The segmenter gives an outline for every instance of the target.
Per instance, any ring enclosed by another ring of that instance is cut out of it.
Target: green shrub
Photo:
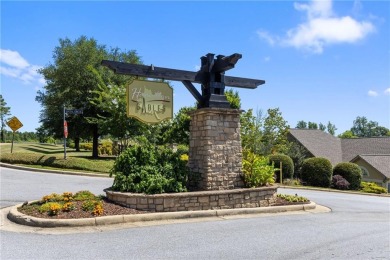
[[[92,212],[95,208],[95,207],[99,205],[101,208],[102,206],[102,202],[98,200],[88,200],[84,201],[82,205],[82,209],[83,211],[87,211]]]
[[[322,187],[329,187],[331,183],[332,171],[332,166],[329,160],[325,158],[316,157],[307,159],[303,162],[301,171],[302,179],[307,185]]]
[[[96,199],[96,196],[91,192],[87,190],[83,190],[78,192],[73,195],[73,200],[77,201],[90,200]]]
[[[333,175],[340,175],[350,183],[349,189],[354,190],[358,190],[360,187],[362,176],[362,172],[359,166],[356,164],[348,162],[341,162],[334,167],[333,171]]]
[[[84,143],[80,144],[80,149],[82,149],[92,151],[93,147],[93,144],[91,143]]]
[[[310,201],[306,198],[301,196],[295,195],[279,194],[277,194],[277,197],[285,200],[289,202],[308,202]]]
[[[63,204],[62,207],[62,211],[67,212],[69,212],[75,209],[75,207],[74,203],[70,202],[67,202]]]
[[[271,165],[273,163],[275,167],[280,168],[280,163],[282,163],[282,174],[283,174],[282,178],[285,179],[290,179],[293,177],[294,171],[294,165],[292,160],[288,155],[280,154],[274,154],[276,155],[271,155],[270,154],[269,159]],[[280,170],[275,171],[276,178],[276,182],[280,182]]]
[[[179,192],[186,191],[186,186],[188,171],[184,154],[188,154],[188,149],[184,148],[179,148],[175,151],[169,148],[155,146],[145,141],[142,144],[133,146],[124,151],[116,160],[110,174],[111,175],[115,174],[115,178],[112,187],[113,190],[124,192],[131,192],[152,194],[159,193]]]
[[[269,160],[267,157],[263,157],[249,151],[246,151],[242,154],[244,155],[243,162],[243,176],[244,182],[247,187],[258,187],[274,183],[274,179],[275,169],[273,165],[269,165]]]
[[[52,193],[52,194],[44,196],[45,197],[42,197],[41,201],[42,203],[51,202],[59,202],[63,201],[64,197],[58,194],[54,193]]]
[[[39,212],[42,213],[46,213],[50,215],[57,215],[60,210],[62,209],[62,205],[60,203],[56,202],[50,202],[42,204],[39,208]]]
[[[361,182],[360,190],[363,192],[369,193],[373,193],[378,194],[387,193],[387,190],[384,188],[380,186],[375,183],[371,182]]]

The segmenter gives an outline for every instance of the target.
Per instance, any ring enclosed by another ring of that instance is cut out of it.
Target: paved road
[[[1,186],[0,197],[0,206],[1,208],[22,203],[28,201],[39,199],[43,196],[54,192],[61,193],[66,191],[75,192],[82,190],[89,190],[97,195],[104,194],[103,190],[112,185],[112,179],[103,177],[91,177],[44,173],[24,171],[0,167]]]
[[[309,198],[318,203],[332,208],[332,213],[318,213],[264,215],[250,218],[222,219],[199,222],[179,223],[164,225],[133,227],[124,226],[120,229],[88,230],[88,233],[81,230],[68,234],[61,232],[45,233],[38,230],[31,232],[12,232],[0,230],[1,248],[0,259],[203,259],[390,259],[390,198],[326,192],[280,189],[280,193],[298,194]],[[6,198],[2,206],[12,202],[36,199],[49,192],[60,192],[64,190],[77,191],[81,187],[92,190],[96,193],[110,185],[110,179],[84,177],[40,174],[16,171],[1,168],[1,199]],[[7,196],[3,198],[3,189],[6,188]]]

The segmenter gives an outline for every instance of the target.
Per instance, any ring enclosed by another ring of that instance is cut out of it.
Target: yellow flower
[[[183,161],[188,161],[189,160],[189,156],[187,154],[183,154],[180,156],[180,160]]]
[[[103,207],[99,204],[97,204],[94,209],[92,213],[94,216],[99,216],[103,214]]]

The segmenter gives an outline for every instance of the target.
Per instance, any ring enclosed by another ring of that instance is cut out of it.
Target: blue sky
[[[262,109],[264,114],[267,109],[279,107],[283,116],[293,128],[301,120],[326,124],[330,121],[337,126],[337,134],[351,128],[357,116],[364,116],[390,129],[390,1],[168,1],[115,1],[63,1],[1,1],[1,47],[0,58],[1,92],[13,115],[18,117],[24,125],[19,131],[34,131],[39,125],[40,105],[35,100],[37,90],[42,89],[45,83],[36,70],[53,62],[52,55],[61,38],[76,39],[82,35],[96,39],[98,43],[127,50],[136,50],[144,63],[162,67],[194,71],[199,69],[200,57],[209,53],[228,55],[239,52],[243,56],[234,69],[225,72],[230,76],[263,79],[267,83],[254,90],[237,89],[241,97],[243,109]],[[172,82],[174,87],[174,110],[194,104],[195,100],[180,82]]]

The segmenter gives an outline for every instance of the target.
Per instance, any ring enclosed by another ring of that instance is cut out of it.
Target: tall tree
[[[257,111],[257,115],[255,116],[252,109],[249,109],[241,114],[240,120],[241,128],[240,127],[241,134],[241,138],[242,148],[257,154],[264,154],[265,150],[264,145],[262,141],[263,132],[262,130],[264,119],[262,115],[262,111],[260,110]]]
[[[351,130],[348,130],[338,135],[339,138],[345,138],[343,139],[352,138],[356,138],[358,137],[354,135]]]
[[[262,139],[266,148],[267,154],[275,152],[284,152],[286,149],[287,139],[287,135],[289,128],[287,122],[283,117],[281,112],[278,107],[273,109],[267,109],[267,115],[264,120],[264,124],[263,137]]]
[[[233,91],[233,89],[230,89],[225,91],[225,95],[227,99],[227,100],[230,104],[230,107],[233,109],[240,109],[241,107],[241,100],[239,96],[238,91]]]
[[[99,85],[99,90],[94,91],[94,95],[90,100],[91,103],[97,107],[99,112],[96,117],[87,119],[99,125],[102,132],[110,134],[113,138],[118,140],[120,145],[124,148],[128,147],[130,140],[142,134],[146,131],[147,125],[133,118],[129,118],[126,111],[127,107],[126,96],[126,86],[107,85]]]
[[[320,123],[319,124],[318,126],[319,130],[324,131],[326,130],[326,126],[324,124]]]
[[[10,107],[7,106],[7,104],[4,99],[2,95],[0,93],[0,111],[1,129],[1,141],[3,142],[5,141],[4,136],[4,129],[5,125],[6,117],[10,115]]]
[[[361,137],[369,137],[386,136],[389,130],[385,127],[381,126],[378,125],[378,122],[374,121],[368,121],[368,119],[367,118],[363,116],[363,117],[358,116],[353,122],[353,126],[351,129],[351,131],[354,136]]]
[[[337,129],[336,126],[329,121],[328,120],[327,129],[328,133],[334,136]]]
[[[304,121],[302,120],[298,122],[296,126],[297,129],[306,129],[307,127],[307,123]]]
[[[308,124],[308,128],[311,129],[318,129],[318,127],[317,123],[313,122],[310,122],[309,120]]]
[[[191,119],[190,114],[192,111],[196,110],[196,109],[195,105],[194,107],[182,107],[175,115],[175,116],[171,122],[171,126],[167,128],[164,134],[164,142],[167,143],[173,143],[189,145],[189,132]]]
[[[82,36],[73,42],[67,38],[59,40],[59,46],[56,47],[53,54],[54,63],[47,66],[40,70],[46,81],[46,84],[43,91],[39,91],[36,100],[42,105],[43,109],[41,112],[40,120],[45,130],[57,137],[61,137],[63,129],[63,107],[72,108],[83,109],[83,116],[69,116],[69,125],[74,127],[69,130],[69,136],[77,141],[81,137],[93,136],[93,157],[98,157],[98,139],[101,134],[105,134],[104,129],[99,129],[99,123],[102,115],[108,113],[92,102],[98,91],[104,91],[104,87],[111,84],[120,86],[125,84],[130,78],[122,75],[117,75],[100,65],[102,59],[108,59],[133,63],[138,63],[140,60],[135,51],[123,52],[116,48],[108,50],[104,45],[99,45],[95,39]]]

